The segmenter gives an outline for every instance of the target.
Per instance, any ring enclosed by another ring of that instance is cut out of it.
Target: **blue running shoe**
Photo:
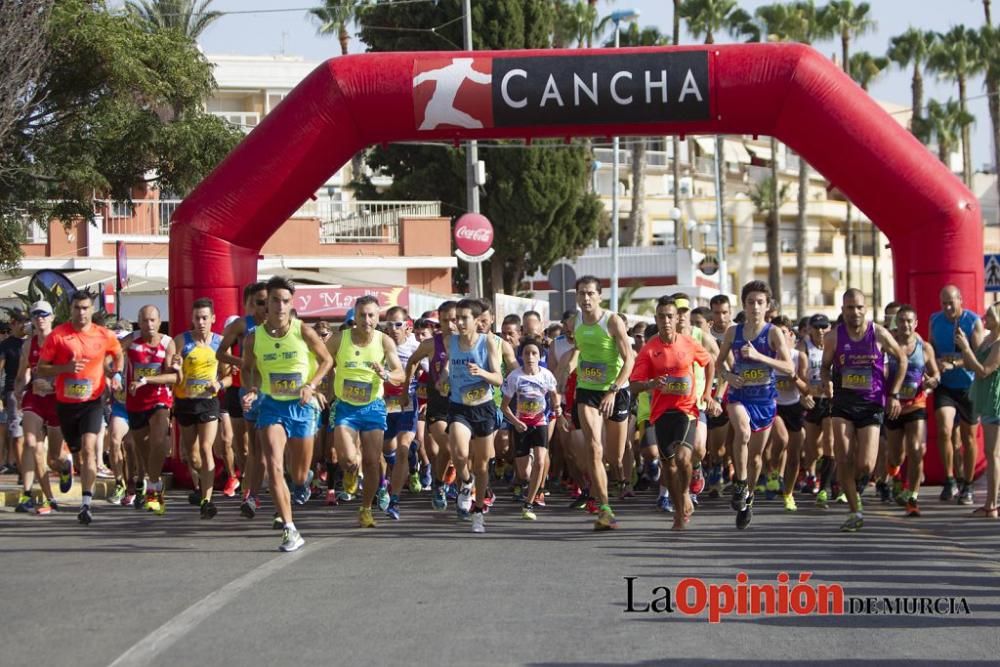
[[[659,497],[657,503],[657,509],[664,512],[673,513],[674,509],[672,502],[669,495]]]
[[[73,467],[72,458],[65,460],[62,472],[59,473],[59,486],[61,494],[66,494],[71,490],[73,483]]]
[[[399,500],[390,500],[389,504],[385,512],[388,517],[394,520],[400,520],[399,504]]]
[[[420,474],[421,484],[424,489],[431,489],[433,481],[432,478],[432,471],[430,465],[426,465],[421,467]]]
[[[444,511],[447,506],[447,500],[444,486],[438,486],[433,489],[432,508],[437,511]]]
[[[456,509],[458,519],[465,521],[471,520],[471,514],[469,511],[463,510],[460,507]]]
[[[454,484],[447,485],[446,494],[447,499],[451,501],[457,501],[458,495],[458,490]]]
[[[376,496],[377,505],[381,511],[385,512],[389,506],[390,500],[388,491],[385,485],[381,485],[378,490]]]

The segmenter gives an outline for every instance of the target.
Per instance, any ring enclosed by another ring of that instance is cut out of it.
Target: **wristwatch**
[[[620,390],[620,389],[617,384],[611,384],[607,390],[609,393],[613,393],[617,394]]]
[[[890,398],[897,400],[900,400],[900,393],[897,392],[890,395]]]

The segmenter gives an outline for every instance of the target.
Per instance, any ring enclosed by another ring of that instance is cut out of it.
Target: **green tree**
[[[929,58],[928,64],[930,69],[936,72],[942,77],[957,82],[959,97],[958,102],[963,112],[968,113],[967,101],[968,97],[967,91],[968,79],[981,71],[983,64],[979,48],[979,37],[976,31],[961,25],[952,27],[947,33],[940,34]],[[963,157],[963,180],[967,186],[971,186],[973,172],[972,165],[971,122],[961,127],[961,145]]]
[[[994,153],[994,168],[1000,171],[1000,29],[990,25],[986,25],[979,32],[979,51],[984,73],[985,85],[987,92],[992,134],[992,145]]]
[[[486,164],[487,180],[481,196],[481,211],[495,225],[494,253],[488,275],[494,289],[514,293],[524,273],[547,269],[560,258],[575,256],[597,237],[602,207],[596,195],[587,192],[591,164],[587,153],[580,145],[565,146],[559,142],[537,141],[530,146],[509,142],[480,145],[480,155]],[[444,146],[414,146],[392,145],[371,150],[368,164],[377,172],[392,177],[394,183],[384,192],[378,192],[366,181],[359,190],[362,197],[415,198],[442,200],[446,210],[457,216],[465,210],[465,162],[463,149]],[[409,50],[447,50],[462,42],[461,25],[457,20],[431,32],[412,31],[449,23],[461,15],[460,0],[441,0],[436,3],[416,3],[391,7],[382,3],[362,8],[360,37],[372,51]],[[553,3],[546,0],[499,0],[488,3],[473,3],[472,20],[475,49],[545,48],[552,43],[556,16]],[[407,30],[372,30],[368,25],[399,27]]]
[[[26,218],[69,221],[80,218],[92,219],[94,194],[130,201],[133,187],[144,183],[151,172],[159,188],[183,195],[192,188],[234,147],[243,135],[220,119],[203,113],[203,104],[214,85],[210,67],[192,39],[175,31],[147,31],[133,16],[109,12],[104,4],[85,0],[63,0],[54,5],[45,29],[51,56],[31,87],[31,98],[0,146],[3,163],[0,173],[0,265],[9,269],[19,262]]]
[[[950,156],[959,143],[962,130],[967,127],[974,121],[974,117],[962,108],[960,104],[952,99],[942,104],[934,99],[927,104],[927,115],[928,127],[930,135],[937,145],[939,159],[950,168]]]
[[[336,34],[340,43],[342,55],[347,55],[350,38],[347,27],[356,18],[359,9],[366,0],[326,0],[324,6],[309,10],[310,17],[319,22],[318,35],[331,35]]]
[[[194,0],[129,0],[125,5],[126,11],[138,18],[153,31],[165,30],[177,31],[195,41],[208,26],[222,16],[221,12],[207,9],[214,0],[204,0],[199,4]]]
[[[766,238],[770,256],[772,245],[779,246],[780,215],[780,208],[786,200],[789,188],[788,184],[777,184],[772,174],[751,187],[748,194],[755,211],[755,217],[764,218],[767,230]],[[780,302],[781,298],[780,263],[776,264],[772,263],[769,267],[768,279],[774,298]]]
[[[912,66],[911,83],[912,100],[911,105],[912,116],[911,121],[911,131],[917,138],[926,143],[926,129],[923,123],[924,90],[923,71],[928,56],[934,45],[937,34],[932,31],[926,31],[911,27],[905,32],[890,39],[890,47],[887,54],[888,58],[902,69]]]
[[[822,22],[833,27],[841,42],[841,66],[845,72],[849,72],[850,52],[850,44],[853,39],[869,33],[876,29],[877,23],[871,16],[871,9],[869,3],[863,2],[856,4],[851,0],[831,0],[828,5],[821,10],[820,17]]]
[[[748,41],[759,41],[760,33],[749,14],[738,6],[737,0],[683,0],[680,6],[680,15],[687,23],[689,33],[698,40],[704,36],[704,44],[714,44],[717,35],[725,31],[735,38],[746,37]]]

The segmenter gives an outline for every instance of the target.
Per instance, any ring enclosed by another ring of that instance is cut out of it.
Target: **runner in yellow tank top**
[[[355,323],[353,327],[337,333],[328,340],[327,348],[335,358],[334,392],[337,400],[332,417],[334,444],[340,462],[344,467],[344,491],[353,494],[357,492],[358,466],[362,466],[365,478],[361,507],[359,511],[359,526],[365,528],[376,526],[372,511],[372,504],[380,488],[383,436],[386,429],[387,408],[383,399],[383,382],[390,382],[398,386],[404,382],[405,376],[393,339],[377,330],[380,307],[374,296],[363,296],[354,303]],[[361,446],[360,457],[355,442],[360,436]]]
[[[312,327],[305,326],[292,316],[294,284],[289,278],[274,276],[267,283],[267,315],[265,321],[245,338],[243,351],[242,382],[247,389],[243,399],[243,408],[248,411],[260,395],[256,426],[262,437],[264,461],[271,484],[271,492],[276,508],[275,526],[284,528],[280,551],[291,552],[303,547],[304,541],[295,526],[292,513],[292,496],[283,480],[285,471],[284,457],[286,445],[290,445],[290,475],[294,488],[294,504],[304,504],[309,496],[307,482],[320,406],[317,387],[332,366],[332,360],[322,340]]]

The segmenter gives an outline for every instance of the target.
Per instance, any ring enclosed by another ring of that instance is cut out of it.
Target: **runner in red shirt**
[[[630,380],[631,392],[651,391],[651,410],[650,421],[654,426],[661,458],[664,462],[671,495],[678,504],[672,529],[681,531],[693,510],[689,492],[696,428],[699,411],[697,405],[699,398],[706,403],[706,411],[714,416],[722,410],[712,395],[711,383],[707,383],[702,397],[695,396],[694,364],[704,366],[707,378],[714,376],[714,362],[708,352],[691,337],[677,332],[677,307],[673,299],[662,296],[657,305],[656,316],[658,336],[648,341],[638,354]]]
[[[35,377],[55,377],[56,410],[63,434],[71,452],[81,452],[81,482],[83,486],[83,504],[77,520],[87,526],[92,520],[91,503],[97,470],[96,444],[103,425],[105,388],[109,381],[113,392],[122,390],[124,359],[119,342],[113,332],[92,322],[94,296],[86,290],[80,290],[71,297],[71,320],[55,328],[42,347]],[[65,494],[72,485],[72,460],[67,458],[60,473],[60,489]],[[107,357],[113,358],[110,381],[105,374],[105,362]]]

